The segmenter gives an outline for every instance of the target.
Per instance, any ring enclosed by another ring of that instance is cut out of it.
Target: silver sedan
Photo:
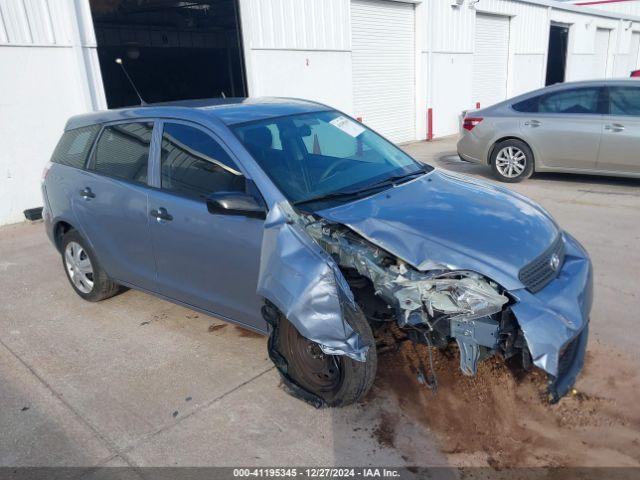
[[[469,112],[464,117],[460,138],[457,144],[458,154],[464,160],[489,165],[498,179],[507,182],[519,182],[538,172],[562,172],[633,177],[640,178],[640,80],[624,79],[575,82],[558,84],[531,92],[482,109]]]

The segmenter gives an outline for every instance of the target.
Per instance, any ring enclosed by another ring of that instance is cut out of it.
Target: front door
[[[262,300],[256,293],[264,221],[246,216],[210,214],[207,209],[206,197],[217,191],[244,191],[246,182],[230,155],[208,131],[198,126],[180,122],[164,122],[160,150],[160,188],[150,192],[149,211],[153,244],[157,267],[159,292],[166,296],[266,332],[266,325],[260,313]]]
[[[611,86],[609,90],[609,115],[605,116],[597,170],[627,173],[640,173],[640,86]]]
[[[153,126],[153,122],[133,122],[109,125],[104,128],[97,143],[87,170],[80,172],[73,186],[73,209],[79,220],[81,231],[90,243],[102,266],[110,276],[115,280],[153,291],[155,284],[155,266],[149,233],[147,170]]]

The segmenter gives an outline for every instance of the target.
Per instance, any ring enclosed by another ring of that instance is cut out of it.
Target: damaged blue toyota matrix
[[[539,368],[548,374],[550,399],[555,402],[571,388],[583,365],[592,299],[592,268],[587,252],[536,203],[504,188],[439,170],[418,162],[378,134],[343,113],[314,102],[289,99],[227,99],[150,105],[71,117],[43,175],[44,217],[48,236],[61,254],[63,267],[73,289],[85,300],[98,301],[116,295],[123,286],[138,289],[268,335],[268,352],[291,393],[317,406],[345,406],[363,397],[375,380],[377,356],[374,332],[383,325],[394,324],[412,340],[438,349],[457,344],[462,373],[475,376],[479,362],[494,356],[518,362],[524,369]]]

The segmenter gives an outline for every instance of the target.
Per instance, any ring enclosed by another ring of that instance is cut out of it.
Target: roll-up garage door
[[[362,118],[363,122],[395,142],[416,140],[415,119],[415,39],[414,8],[413,4],[389,1],[353,0],[351,6],[352,36],[352,56],[354,103],[354,115]]]
[[[632,34],[630,47],[629,58],[629,72],[640,68],[640,32],[633,32]]]
[[[473,85],[472,90],[473,102],[479,102],[482,107],[486,107],[506,99],[509,50],[509,17],[481,14],[477,14],[476,19],[474,60],[473,65]]]
[[[595,40],[595,49],[594,62],[595,74],[594,78],[605,78],[607,73],[607,67],[609,54],[610,30],[598,28],[596,31]]]

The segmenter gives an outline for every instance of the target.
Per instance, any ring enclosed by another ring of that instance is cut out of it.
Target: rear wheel
[[[531,176],[534,169],[534,164],[533,153],[527,144],[520,140],[514,139],[509,139],[499,143],[493,148],[491,159],[491,165],[494,175],[500,180],[504,182],[513,183],[519,182]]]
[[[109,278],[98,262],[88,244],[76,230],[70,230],[62,237],[62,260],[65,272],[71,285],[78,295],[88,301],[96,302],[114,296],[119,290],[119,286]]]
[[[333,407],[349,405],[361,399],[368,391],[373,383],[377,366],[377,356],[372,331],[363,314],[359,312],[355,317],[352,327],[362,338],[363,342],[371,346],[368,351],[364,362],[360,362],[343,355],[330,355],[323,352],[318,344],[302,336],[291,323],[281,316],[278,327],[277,350],[286,359],[288,376],[305,390],[319,397],[329,406]]]

